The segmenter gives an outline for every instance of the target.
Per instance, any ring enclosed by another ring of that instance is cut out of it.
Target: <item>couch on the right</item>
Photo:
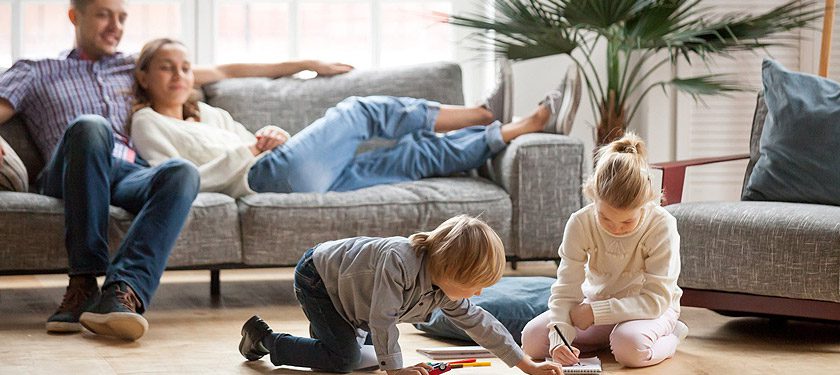
[[[656,164],[654,168],[662,170],[666,207],[676,218],[681,239],[682,268],[679,283],[684,290],[682,305],[708,308],[730,315],[749,315],[821,319],[840,321],[840,84],[816,76],[788,71],[771,59],[763,63],[764,92],[759,95],[753,121],[749,155],[699,159]],[[742,200],[735,202],[698,202],[680,203],[686,167],[740,159],[749,158],[742,191]]]

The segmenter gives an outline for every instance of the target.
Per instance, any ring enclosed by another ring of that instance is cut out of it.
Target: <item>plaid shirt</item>
[[[120,53],[104,57],[97,61],[82,60],[76,50],[71,50],[58,59],[20,60],[0,76],[0,97],[9,101],[17,113],[22,115],[28,129],[45,161],[49,160],[68,125],[77,117],[84,114],[101,115],[109,121],[114,131],[115,143],[113,155],[133,163],[136,153],[130,146],[130,142],[124,130],[131,106],[131,92],[134,81],[135,56],[127,56]]]

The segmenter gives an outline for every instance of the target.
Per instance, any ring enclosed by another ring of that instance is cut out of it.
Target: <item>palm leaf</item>
[[[650,6],[658,2],[654,0],[561,0],[551,2],[556,8],[563,10],[563,17],[572,25],[585,28],[598,29],[605,31],[617,24],[627,20],[643,12]]]
[[[779,34],[784,32],[808,25],[822,16],[822,10],[815,6],[815,1],[798,1],[794,0],[761,15],[750,15],[740,14],[728,15],[712,19],[708,16],[693,20],[687,21],[675,28],[673,32],[663,36],[661,40],[650,40],[650,44],[644,47],[658,49],[667,48],[675,55],[680,54],[684,55],[695,54],[704,57],[710,54],[725,54],[733,51],[754,49],[783,44],[787,37]]]
[[[724,93],[748,91],[750,89],[733,80],[724,79],[726,76],[718,74],[711,74],[685,78],[674,78],[669,81],[663,82],[660,85],[672,87],[682,92],[690,95],[695,99],[703,95],[715,95]]]
[[[533,58],[558,54],[568,54],[578,46],[578,39],[577,30],[564,23],[557,13],[550,12],[546,9],[552,9],[556,12],[555,8],[545,7],[537,0],[526,0],[522,1],[508,0],[496,0],[495,5],[499,17],[493,18],[476,14],[465,16],[451,16],[448,22],[452,24],[471,28],[482,29],[481,33],[471,36],[481,42],[489,42],[497,52],[504,55],[513,60]]]

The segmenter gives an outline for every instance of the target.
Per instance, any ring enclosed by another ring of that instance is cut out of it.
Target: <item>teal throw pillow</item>
[[[473,303],[481,307],[499,320],[506,329],[510,332],[517,344],[521,344],[521,333],[526,324],[535,317],[548,310],[547,304],[550,293],[550,288],[556,279],[547,277],[504,277],[496,284],[483,290],[482,295],[469,298]],[[425,323],[414,324],[417,329],[438,337],[473,341],[465,332],[456,326],[438,309],[433,312],[429,321]]]
[[[789,71],[776,61],[767,59],[763,61],[762,72],[765,99],[768,111],[760,141],[759,156],[743,195],[743,200],[792,202],[836,205],[840,205],[840,107],[840,83],[813,75]]]

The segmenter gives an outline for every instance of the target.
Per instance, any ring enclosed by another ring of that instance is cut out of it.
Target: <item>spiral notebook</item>
[[[597,357],[592,357],[590,358],[580,358],[580,364],[578,364],[567,366],[563,366],[563,370],[564,374],[602,374],[601,360]],[[546,361],[552,361],[552,358],[546,358]]]

